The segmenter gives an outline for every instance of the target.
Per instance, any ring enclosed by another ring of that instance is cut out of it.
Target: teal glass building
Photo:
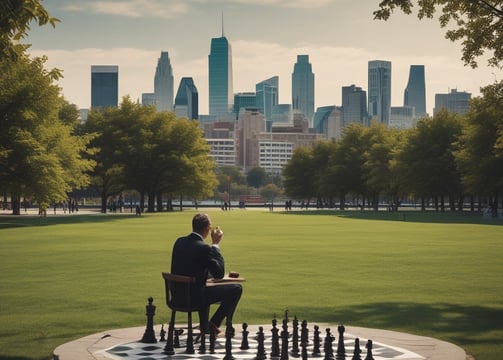
[[[93,108],[118,107],[118,65],[91,65],[91,107]]]
[[[368,125],[367,106],[367,95],[365,91],[360,87],[353,85],[348,86],[342,86],[342,122],[344,127],[352,123],[358,123],[366,126]]]
[[[154,80],[155,105],[158,111],[173,111],[174,83],[173,72],[168,52],[163,51],[159,57],[156,69]]]
[[[275,76],[256,84],[256,105],[263,113],[265,117],[267,124],[268,122],[272,123],[272,117],[273,107],[278,104],[279,90],[279,76]]]
[[[389,124],[391,105],[391,62],[379,60],[368,61],[368,111],[370,119],[375,119],[380,123],[387,125]]]
[[[209,115],[220,115],[232,112],[233,92],[232,59],[232,52],[231,47],[226,37],[222,33],[222,37],[218,38],[212,38],[211,43],[210,53],[208,58],[209,62]]]
[[[183,77],[180,82],[175,99],[174,109],[177,114],[192,120],[199,118],[198,105],[198,92],[192,77]]]
[[[314,107],[315,89],[314,91],[315,81],[314,74],[312,71],[312,66],[309,62],[309,55],[297,55],[297,62],[294,66],[294,70],[292,74],[292,106],[294,110],[298,110],[304,114],[311,124],[314,114]]]
[[[404,92],[404,106],[411,106],[415,107],[415,117],[420,118],[427,116],[426,110],[425,81],[425,69],[424,65],[411,65],[410,68],[408,81],[407,86]]]

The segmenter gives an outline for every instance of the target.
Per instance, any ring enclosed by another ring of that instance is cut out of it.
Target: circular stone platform
[[[146,327],[131,328],[106,331],[87,336],[61,345],[54,350],[53,360],[93,360],[128,359],[134,360],[147,359],[171,359],[175,360],[190,359],[223,359],[225,355],[225,338],[218,338],[215,354],[211,354],[207,351],[204,355],[197,354],[197,345],[195,345],[196,354],[186,355],[183,348],[175,349],[176,355],[168,356],[162,352],[166,342],[151,344],[140,343]],[[359,337],[361,352],[361,359],[365,359],[367,341],[372,340],[373,344],[372,351],[374,360],[396,359],[405,360],[466,360],[466,355],[463,349],[450,343],[433,338],[414,335],[392,331],[359,327],[345,326],[344,338],[346,359],[352,359],[355,339]],[[253,359],[256,354],[256,342],[254,338],[259,326],[263,327],[265,335],[269,339],[271,325],[252,325],[248,326],[250,350],[240,350],[241,336],[241,328],[235,325],[236,329],[236,336],[233,340],[232,354],[236,360],[243,359]],[[338,347],[338,338],[337,325],[331,324],[318,324],[320,330],[321,350],[323,354],[323,343],[325,336],[325,329],[330,328],[334,339],[333,348],[335,353]],[[156,335],[159,341],[160,325],[154,327]],[[313,330],[310,326],[309,337],[312,343]],[[268,354],[270,350],[266,339],[265,349]],[[313,358],[310,349],[308,358]],[[317,359],[324,359],[322,355]],[[292,330],[290,326],[290,336]],[[208,339],[206,343],[208,349]]]

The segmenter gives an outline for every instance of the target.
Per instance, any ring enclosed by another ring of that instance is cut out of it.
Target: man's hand
[[[218,227],[216,229],[212,229],[211,232],[212,244],[218,245],[222,239],[224,234],[222,230]]]

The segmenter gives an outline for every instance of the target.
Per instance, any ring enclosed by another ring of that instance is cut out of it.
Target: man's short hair
[[[192,230],[197,233],[202,233],[211,223],[208,215],[203,213],[198,213],[193,217],[192,224]]]

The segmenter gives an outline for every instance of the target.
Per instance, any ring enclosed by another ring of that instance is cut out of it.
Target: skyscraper
[[[264,114],[266,119],[266,123],[272,123],[272,110],[274,106],[278,104],[279,90],[279,76],[275,76],[260,82],[256,84],[256,103],[257,107],[261,109]]]
[[[237,120],[241,111],[248,108],[256,108],[256,93],[254,92],[242,92],[234,94],[233,108],[233,112],[235,115],[235,119]]]
[[[91,65],[91,107],[118,107],[118,65]]]
[[[424,65],[411,65],[410,67],[408,83],[406,88],[404,92],[404,106],[411,106],[415,107],[415,116],[419,118],[426,116],[425,83],[425,70]]]
[[[198,92],[193,80],[192,77],[183,77],[180,82],[178,90],[176,96],[174,109],[177,116],[181,117],[185,117],[192,120],[194,119],[198,119],[199,116],[198,111]]]
[[[444,108],[449,111],[462,115],[466,114],[470,110],[471,93],[465,92],[464,91],[458,92],[457,89],[452,89],[450,93],[444,94],[435,94],[435,106],[433,112],[434,115]]]
[[[344,127],[353,122],[358,123],[364,125],[368,125],[367,121],[368,117],[367,112],[367,95],[365,91],[360,87],[356,87],[354,84],[349,86],[342,86],[342,122]]]
[[[309,55],[297,55],[297,62],[294,66],[294,70],[292,74],[292,109],[301,111],[308,119],[311,126],[314,113],[314,101],[315,93],[314,89],[315,79],[311,64],[309,62]]]
[[[208,57],[209,63],[209,114],[218,116],[223,114],[230,113],[232,109],[233,95],[232,57],[232,52],[230,44],[224,34],[222,25],[222,36],[219,38],[212,38],[211,43],[210,53]]]
[[[154,81],[154,90],[156,101],[156,107],[158,111],[173,111],[174,84],[172,67],[170,63],[168,52],[162,51],[158,61]]]
[[[391,101],[391,62],[387,61],[375,60],[368,62],[368,111],[370,119],[375,119],[380,123],[389,124]]]

